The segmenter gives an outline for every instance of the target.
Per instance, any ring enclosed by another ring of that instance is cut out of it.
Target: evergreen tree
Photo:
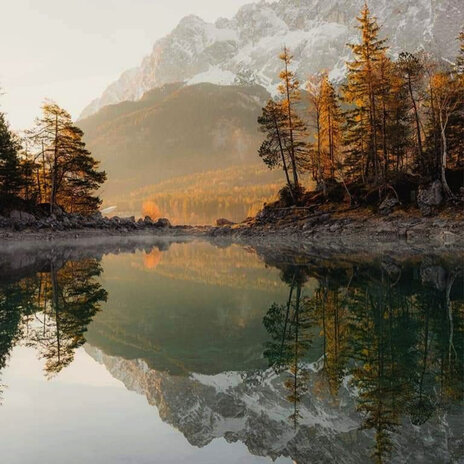
[[[416,156],[417,164],[422,167],[423,172],[426,172],[423,145],[423,140],[419,110],[419,96],[422,86],[423,72],[423,65],[415,55],[408,53],[401,53],[397,64],[397,68],[404,82],[405,87],[407,91],[408,99],[410,101],[415,125],[416,143]]]
[[[381,162],[379,152],[379,131],[380,127],[379,108],[379,96],[381,85],[378,75],[378,65],[384,59],[386,50],[385,39],[378,39],[379,29],[376,18],[372,17],[366,4],[357,19],[360,24],[356,27],[361,31],[361,41],[357,44],[348,44],[354,56],[353,61],[347,63],[348,70],[347,75],[347,83],[344,87],[344,97],[346,102],[353,106],[345,115],[347,122],[346,126],[347,132],[348,162],[360,164],[365,173],[366,180],[373,179],[377,184],[381,177]],[[359,172],[359,165],[354,172]],[[367,141],[363,138],[365,133]]]
[[[449,198],[455,197],[448,184],[446,176],[446,171],[450,158],[450,154],[448,146],[449,134],[449,124],[452,119],[458,112],[462,112],[463,101],[463,93],[461,88],[459,76],[445,70],[436,73],[432,76],[430,88],[433,93],[438,117],[438,123],[440,131],[441,148],[440,171],[440,177],[443,188]]]
[[[0,191],[1,201],[4,202],[8,196],[17,194],[21,187],[22,181],[20,163],[18,153],[20,149],[20,144],[18,138],[10,130],[4,114],[0,112]]]
[[[261,131],[266,134],[266,138],[260,148],[258,153],[266,165],[271,169],[277,167],[281,167],[285,174],[286,182],[294,203],[296,202],[296,198],[289,174],[289,164],[291,164],[289,154],[286,148],[289,144],[288,137],[288,133],[286,129],[286,115],[283,111],[283,106],[270,99],[267,104],[262,110],[262,114],[258,119]]]
[[[458,40],[460,43],[459,53],[456,59],[454,70],[456,80],[458,105],[455,111],[450,115],[450,119],[448,127],[448,137],[449,157],[451,164],[457,167],[464,168],[464,81],[464,31],[460,33]]]
[[[341,113],[337,94],[334,87],[330,81],[326,73],[322,79],[321,92],[321,135],[324,141],[323,148],[325,161],[323,162],[324,170],[332,181],[334,181],[336,172],[339,172],[340,164],[339,154],[340,146],[340,137],[341,133],[340,129]]]
[[[314,146],[310,151],[312,156],[311,157],[310,162],[312,170],[312,177],[316,182],[318,186],[322,186],[325,196],[326,192],[326,185],[323,170],[322,147],[321,119],[322,107],[322,85],[323,75],[316,75],[309,78],[306,87],[309,97],[310,109],[314,118],[315,125]]]
[[[73,124],[69,113],[54,103],[45,103],[42,108],[43,114],[41,118],[37,120],[36,128],[31,132],[31,137],[41,148],[38,158],[42,157],[46,179],[44,185],[49,187],[49,199],[51,213],[59,203],[63,208],[75,212],[90,213],[96,211],[101,201],[94,193],[106,179],[106,174],[98,169],[99,162],[93,159],[82,140],[83,132]]]
[[[290,69],[293,57],[285,46],[280,58],[284,64],[284,68],[280,75],[281,82],[278,88],[282,98],[280,102],[282,106],[282,110],[285,115],[285,130],[288,134],[288,138],[286,147],[290,160],[291,168],[293,176],[293,186],[294,194],[299,193],[299,175],[307,168],[306,135],[307,137],[306,125],[298,115],[295,107],[301,98],[299,84],[294,72]]]

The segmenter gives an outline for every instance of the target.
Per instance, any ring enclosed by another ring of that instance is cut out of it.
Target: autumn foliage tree
[[[42,117],[37,119],[35,128],[29,133],[29,138],[39,148],[36,157],[38,186],[41,197],[47,197],[51,213],[55,210],[58,205],[71,212],[78,212],[88,214],[97,210],[101,201],[94,193],[103,183],[106,179],[106,173],[98,170],[99,162],[94,159],[86,148],[82,139],[83,133],[73,122],[68,112],[54,103],[46,102],[42,108]]]

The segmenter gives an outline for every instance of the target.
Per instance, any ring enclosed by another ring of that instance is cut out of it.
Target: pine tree
[[[37,121],[35,129],[31,132],[30,137],[41,149],[36,158],[42,160],[44,176],[44,186],[48,188],[50,212],[53,212],[58,204],[64,208],[74,212],[90,213],[95,211],[100,203],[99,197],[92,195],[106,179],[106,173],[97,170],[99,163],[93,159],[82,140],[83,132],[73,124],[69,113],[54,103],[45,103],[42,108],[44,114]]]
[[[322,79],[321,92],[321,135],[324,141],[323,146],[323,150],[325,153],[324,169],[327,173],[329,178],[334,182],[336,172],[339,171],[340,159],[339,161],[340,138],[341,133],[340,131],[341,113],[337,95],[334,87],[330,81],[326,73]]]
[[[387,135],[391,157],[391,170],[397,174],[408,166],[408,151],[410,144],[412,131],[411,128],[410,108],[407,88],[404,84],[404,80],[401,73],[397,68],[397,63],[393,63],[392,71],[389,88],[386,89],[389,108],[389,123],[387,126]]]
[[[433,92],[440,132],[441,146],[440,177],[443,188],[446,194],[449,198],[453,198],[454,196],[447,182],[446,173],[450,156],[448,145],[449,135],[449,124],[452,118],[461,110],[464,103],[462,90],[458,76],[448,71],[440,71],[432,76],[430,88]]]
[[[397,68],[404,81],[405,88],[407,89],[408,99],[410,101],[415,125],[416,139],[416,146],[417,150],[416,157],[418,163],[424,171],[425,162],[424,157],[423,140],[419,110],[419,93],[422,87],[423,71],[423,65],[415,55],[408,53],[401,53],[397,64]]]
[[[296,198],[289,174],[289,165],[291,163],[287,147],[289,143],[288,138],[288,132],[286,129],[286,123],[287,117],[283,110],[282,105],[270,99],[267,104],[262,110],[262,114],[258,119],[261,131],[267,135],[259,150],[258,154],[267,166],[271,169],[277,167],[281,167],[284,172],[288,189],[295,204]]]
[[[22,183],[20,163],[18,153],[20,149],[20,144],[18,138],[10,130],[4,114],[0,112],[0,190],[1,202],[4,203],[8,196],[15,195],[18,193],[21,188]]]
[[[357,19],[360,24],[356,27],[361,31],[361,42],[357,44],[348,44],[354,56],[353,61],[347,63],[348,70],[347,77],[347,83],[344,87],[344,93],[345,101],[353,106],[345,115],[347,119],[346,129],[347,129],[348,152],[350,160],[361,164],[365,172],[365,178],[370,179],[373,175],[374,182],[378,183],[381,177],[381,166],[379,152],[379,131],[380,127],[379,108],[379,101],[380,84],[378,76],[378,67],[386,52],[385,39],[378,39],[379,29],[376,18],[371,16],[369,8],[365,5]],[[363,134],[367,134],[367,140],[362,139]]]
[[[313,180],[317,183],[318,187],[321,186],[326,196],[326,188],[325,179],[323,171],[322,148],[321,118],[322,108],[322,75],[316,75],[310,77],[307,82],[306,88],[309,97],[310,109],[314,118],[315,126],[315,133],[314,137],[315,141],[311,150],[310,162]]]
[[[284,64],[284,69],[280,74],[281,83],[278,88],[282,98],[280,103],[283,111],[286,117],[285,122],[285,129],[288,134],[288,142],[286,148],[289,156],[293,178],[293,187],[294,193],[300,192],[299,179],[299,174],[307,168],[307,149],[306,138],[307,134],[306,125],[298,115],[295,107],[301,98],[299,84],[294,72],[290,70],[293,57],[285,46],[280,58]]]
[[[458,38],[459,42],[459,49],[458,56],[456,60],[455,66],[457,74],[461,76],[462,78],[464,75],[464,30],[462,31],[461,31]]]
[[[460,33],[458,38],[460,45],[459,51],[453,71],[455,73],[457,90],[456,88],[457,97],[459,103],[455,111],[450,116],[448,135],[449,156],[451,164],[457,167],[464,167],[464,82],[464,31]]]

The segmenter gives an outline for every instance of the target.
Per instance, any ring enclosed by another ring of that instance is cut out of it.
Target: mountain
[[[107,106],[95,114],[80,121],[79,125],[85,133],[85,140],[89,148],[101,162],[108,175],[108,181],[104,188],[103,197],[108,199],[127,194],[132,191],[148,185],[153,185],[163,180],[195,173],[226,168],[236,165],[256,164],[258,160],[256,152],[262,138],[258,130],[256,121],[263,104],[270,95],[262,86],[221,86],[205,83],[186,86],[175,82],[146,92],[141,99],[135,102],[129,101]]]
[[[232,19],[219,18],[213,25],[196,16],[185,16],[171,33],[156,42],[151,53],[144,59],[139,67],[127,71],[104,91],[103,95],[84,109],[81,118],[91,115],[108,104],[138,100],[149,90],[168,83],[181,82],[191,84],[205,82],[226,85],[239,81],[254,82],[264,86],[270,91],[274,91],[280,66],[277,56],[285,43],[295,56],[295,68],[302,81],[309,74],[325,69],[331,70],[331,78],[338,81],[343,78],[345,61],[350,57],[346,42],[357,41],[358,31],[354,28],[357,16],[364,2],[359,0],[280,0],[275,2],[262,1],[242,6]],[[464,22],[464,3],[460,0],[369,0],[369,7],[383,25],[382,34],[388,37],[391,54],[396,54],[401,51],[415,51],[425,48],[438,57],[451,61],[457,53],[457,37]]]

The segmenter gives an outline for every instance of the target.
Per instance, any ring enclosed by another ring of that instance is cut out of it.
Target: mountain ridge
[[[295,69],[302,80],[309,74],[326,69],[330,70],[330,77],[337,82],[343,79],[345,62],[351,55],[345,43],[356,41],[357,33],[354,26],[363,1],[351,0],[342,3],[337,0],[280,0],[271,3],[263,1],[242,6],[232,19],[220,18],[212,24],[194,15],[184,17],[170,34],[156,41],[150,54],[145,57],[140,66],[126,71],[103,92],[102,96],[90,103],[82,112],[81,119],[93,114],[106,105],[127,101],[137,101],[150,89],[175,82],[190,84],[205,82],[223,85],[229,85],[242,81],[263,85],[268,91],[272,91],[276,83],[280,64],[277,55],[285,43],[295,56]],[[436,56],[448,60],[454,59],[457,48],[456,38],[464,21],[464,8],[460,0],[445,0],[438,2],[423,0],[371,0],[368,4],[382,26],[382,35],[388,37],[393,56],[402,50],[412,52],[426,48]]]

